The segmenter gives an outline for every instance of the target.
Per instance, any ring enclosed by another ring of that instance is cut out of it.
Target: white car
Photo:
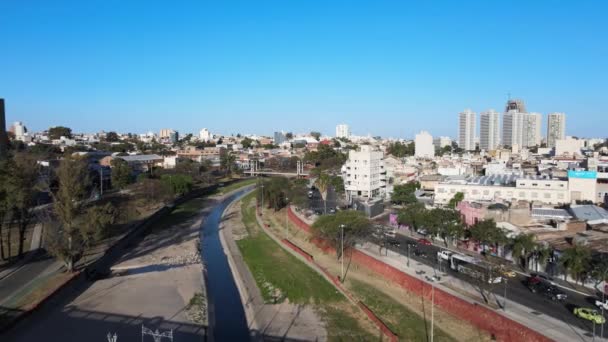
[[[603,308],[604,310],[608,310],[608,298],[607,300],[603,302],[600,300],[596,300],[595,303],[599,308]]]
[[[442,251],[437,252],[437,257],[440,261],[442,259],[448,261],[449,261],[450,257],[454,254],[451,252],[446,250],[442,250]]]

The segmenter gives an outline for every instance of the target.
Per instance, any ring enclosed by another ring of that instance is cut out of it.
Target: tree
[[[313,137],[318,141],[320,140],[321,133],[316,131],[312,131],[311,130],[310,135]]]
[[[23,153],[19,153],[14,155],[10,164],[10,176],[5,185],[8,195],[7,199],[11,204],[13,215],[13,219],[16,221],[19,235],[18,252],[19,257],[23,256],[26,230],[30,223],[33,215],[33,211],[36,205],[36,197],[38,190],[37,183],[39,175],[39,167],[36,160],[30,155]]]
[[[118,134],[115,132],[111,131],[106,134],[105,140],[108,142],[116,142],[120,140]]]
[[[471,237],[478,242],[483,246],[488,246],[488,245],[495,246],[499,244],[505,243],[507,240],[506,234],[504,230],[496,226],[496,222],[492,219],[480,221],[473,225],[468,231]],[[485,250],[485,247],[481,248]]]
[[[419,186],[420,186],[418,182],[414,182],[412,183],[408,183],[399,185],[395,185],[393,189],[393,193],[391,195],[391,202],[395,204],[405,205],[417,202],[416,198],[414,193]]]
[[[7,189],[6,184],[8,184],[10,176],[8,164],[8,160],[0,160],[0,257],[3,261],[10,257],[10,250],[7,255],[5,254],[4,243],[4,235],[3,231],[5,227],[9,228],[8,230],[9,234],[10,234],[10,230],[8,222],[11,220],[10,214],[11,212],[10,207],[11,209],[10,201],[8,197]],[[7,248],[10,246],[10,235],[7,238],[8,245]]]
[[[182,195],[188,192],[192,189],[193,183],[192,177],[188,175],[176,174],[173,175],[169,174],[163,174],[160,179],[164,186],[169,189],[175,195]]]
[[[232,153],[222,149],[222,151],[220,154],[220,166],[222,170],[224,170],[227,175],[231,175],[234,170],[235,170],[236,166],[236,157]]]
[[[111,162],[112,169],[111,170],[111,181],[113,186],[119,189],[123,189],[132,182],[132,170],[128,163],[124,160],[120,158],[114,158]]]
[[[242,144],[244,149],[250,149],[253,145],[254,141],[248,137],[246,137],[241,140],[241,144]]]
[[[106,237],[108,232],[107,230],[111,225],[115,223],[118,213],[117,208],[111,203],[109,202],[103,205],[88,207],[82,218],[82,223],[83,227],[82,231],[84,246],[91,247],[94,242],[100,241]]]
[[[87,186],[89,182],[88,173],[88,167],[86,161],[82,158],[74,156],[67,156],[61,162],[57,170],[58,188],[56,192],[51,192],[54,204],[53,209],[60,225],[51,245],[51,253],[62,259],[66,267],[69,272],[73,271],[75,262],[82,252],[82,233],[77,223],[78,217],[82,214],[82,210],[85,200]]]
[[[321,170],[330,170],[328,169],[336,170],[340,168],[345,162],[347,158],[346,154],[339,152],[335,150],[331,147],[326,145],[320,145],[317,149],[317,151],[310,151],[305,154],[304,158],[304,162],[311,163]]]
[[[57,127],[53,127],[49,128],[48,133],[49,138],[53,140],[60,139],[62,136],[67,138],[71,138],[72,136],[72,131],[70,128],[62,126],[55,126]]]
[[[333,215],[329,215],[321,216],[312,226],[313,233],[315,236],[323,239],[330,243],[336,250],[337,257],[340,258],[342,238],[342,230],[341,226],[343,225],[343,233],[344,249],[352,248],[357,242],[371,234],[371,222],[362,212],[356,211],[340,211]]]
[[[457,192],[452,198],[448,203],[448,207],[452,209],[455,209],[458,204],[464,199],[464,194],[461,192]]]
[[[424,217],[426,210],[422,203],[414,203],[407,206],[403,209],[399,211],[398,216],[398,224],[406,225],[410,227],[410,231],[417,231],[421,226],[425,219]]]
[[[408,143],[410,144],[405,144],[398,141],[390,144],[389,145],[387,149],[387,153],[392,155],[398,158],[402,158],[408,156],[413,156],[415,152],[415,146],[414,142]]]
[[[324,214],[328,213],[327,212],[327,204],[326,200],[328,191],[330,186],[330,178],[327,174],[323,173],[321,173],[317,179],[315,181],[315,185],[319,191],[323,200],[324,204]]]
[[[591,260],[591,251],[589,247],[575,243],[573,246],[564,250],[559,259],[561,264],[566,271],[564,275],[564,280],[566,280],[566,274],[570,274],[574,278],[577,283],[583,279],[584,274],[589,271],[589,267]]]
[[[273,208],[276,212],[287,205],[287,199],[290,194],[290,185],[288,179],[281,177],[273,177],[263,182],[262,192],[258,192],[259,199],[261,203],[261,197],[263,196],[265,206],[268,208]]]
[[[288,141],[289,140],[293,139],[293,134],[292,132],[287,132],[289,133],[286,133],[285,137]]]
[[[449,209],[436,208],[426,212],[426,213],[423,217],[423,223],[429,232],[434,235],[438,236],[443,240],[446,247],[455,239],[458,239],[464,235],[464,228],[461,222],[460,216],[457,211]]]
[[[532,255],[536,248],[535,238],[533,234],[520,234],[512,239],[512,255],[514,259],[519,259],[519,263],[523,268],[524,270],[528,268],[528,260]]]

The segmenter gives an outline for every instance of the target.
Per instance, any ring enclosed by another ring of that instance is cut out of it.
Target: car
[[[313,198],[314,193],[311,189],[309,192],[308,190],[308,198],[311,199]]]
[[[399,247],[400,246],[400,242],[398,240],[394,239],[387,239],[386,244],[387,242],[387,245],[395,247]]]
[[[446,260],[446,261],[450,259],[450,257],[453,253],[449,251],[445,250],[442,250],[437,252],[437,256],[438,260]]]
[[[583,319],[588,320],[596,324],[603,324],[605,323],[605,319],[598,310],[591,308],[580,307],[576,307],[573,311],[574,315],[578,317]]]
[[[226,185],[224,183],[220,182],[219,184],[218,182],[218,187],[223,187]]]
[[[418,257],[421,258],[427,258],[427,253],[422,251],[418,249],[417,249],[415,250],[414,250],[413,254]]]
[[[554,301],[562,301],[566,299],[567,295],[562,291],[554,285],[549,284],[544,282],[529,282],[527,285],[531,292],[540,294],[547,298],[548,298]]]
[[[432,244],[428,239],[424,238],[420,238],[419,240],[418,238],[418,243],[422,244],[423,245],[432,245]]]
[[[334,214],[336,213],[336,209],[332,207],[331,206],[328,210],[328,211],[330,214]]]
[[[322,215],[323,213],[321,210],[317,209],[313,212],[317,215]]]
[[[396,231],[393,229],[389,229],[391,230],[386,230],[384,231],[384,235],[391,238],[395,238],[396,236]]]
[[[539,281],[546,282],[552,285],[555,285],[554,280],[553,278],[545,274],[539,273],[532,273],[531,272],[530,277],[535,278],[537,278]]]
[[[501,275],[507,278],[512,278],[516,277],[516,272],[512,270],[504,268],[501,268],[499,271]]]

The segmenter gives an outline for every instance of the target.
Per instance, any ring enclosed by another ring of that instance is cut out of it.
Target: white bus
[[[460,273],[466,274],[468,276],[475,279],[492,284],[500,283],[502,281],[502,277],[494,272],[492,267],[489,265],[485,265],[479,260],[469,256],[457,254],[452,254],[450,257],[450,268]]]

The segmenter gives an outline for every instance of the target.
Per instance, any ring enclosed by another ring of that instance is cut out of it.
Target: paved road
[[[525,278],[519,274],[514,278],[507,279],[507,311],[509,301],[514,301],[530,308],[530,312],[536,314],[544,314],[558,319],[568,324],[585,330],[590,332],[590,337],[593,330],[593,324],[588,321],[580,319],[572,314],[573,308],[578,306],[589,307],[594,307],[594,305],[588,297],[569,290],[563,290],[569,297],[563,302],[553,301],[539,294],[532,293],[523,283]],[[437,259],[437,254],[442,248],[436,245],[424,245],[417,242],[417,238],[410,237],[397,234],[395,239],[399,242],[399,246],[392,246],[388,248],[392,250],[406,256],[408,255],[408,244],[416,244],[415,247],[410,247],[409,255],[411,259],[432,266],[439,271],[439,269],[457,278],[473,283],[473,280],[464,274],[451,270],[444,261],[440,266]],[[490,290],[497,295],[498,300],[502,302],[504,291],[504,283],[491,286]],[[426,257],[415,256],[416,250],[426,253]],[[604,326],[604,337],[608,337],[608,326]],[[600,336],[600,327],[596,325],[596,335]],[[378,239],[372,237],[372,242],[378,243]],[[605,316],[608,317],[608,311]]]
[[[309,201],[309,205],[308,209],[318,212],[324,213],[325,209],[325,205],[322,196],[316,187],[313,191],[313,197]],[[328,212],[330,208],[336,208],[338,200],[337,195],[333,188],[329,187],[326,200],[327,204],[326,208],[327,208]]]
[[[55,263],[59,263],[44,251],[41,251],[36,253],[29,261],[11,274],[0,280],[0,306],[5,303],[13,299],[13,295],[42,273],[51,267]]]

